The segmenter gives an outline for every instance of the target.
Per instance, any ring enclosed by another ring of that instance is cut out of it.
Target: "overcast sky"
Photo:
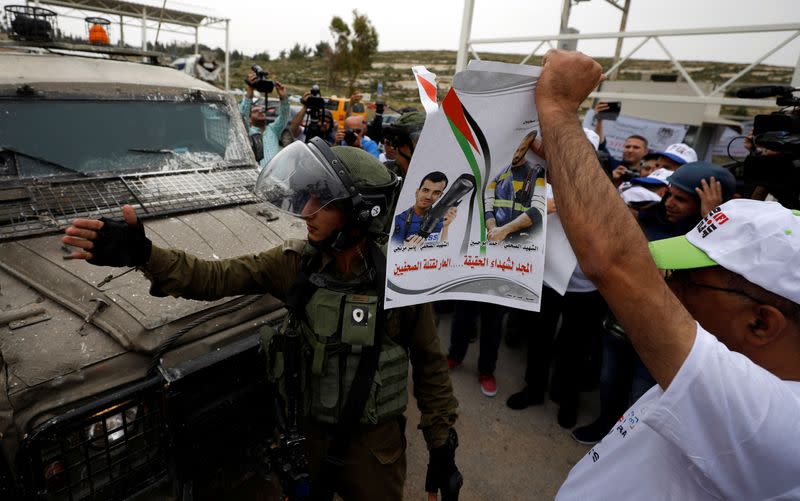
[[[180,2],[167,0],[169,8],[216,14],[231,19],[230,47],[249,54],[265,50],[276,56],[281,49],[288,49],[296,42],[312,46],[321,40],[331,40],[328,28],[332,16],[338,15],[349,21],[353,8],[367,15],[377,29],[380,39],[380,50],[398,50],[457,49],[463,13],[463,2],[459,0],[297,0],[293,1],[191,0]],[[800,23],[800,0],[631,0],[627,31]],[[475,5],[472,29],[472,38],[557,34],[560,20],[561,0],[474,0]],[[664,38],[665,45],[679,59],[706,59],[736,62],[751,62],[781,41],[789,37],[794,32],[777,32],[740,35],[677,37]],[[570,25],[584,33],[612,32],[618,30],[621,12],[603,0],[588,0],[573,6]],[[769,58],[766,63],[796,66],[800,52],[800,37]],[[613,55],[614,40],[580,42],[579,50],[595,56]],[[530,52],[536,44],[478,45],[477,52]],[[224,46],[224,31],[201,29],[201,42],[213,46]],[[653,40],[636,53],[638,57],[663,59],[665,55]],[[125,30],[126,42],[137,43],[140,39],[140,29],[132,26]],[[192,42],[194,37],[161,32],[160,41],[176,39]],[[62,20],[61,29],[83,29],[78,22]],[[627,41],[622,54],[634,47],[641,39]],[[162,0],[140,0],[140,3],[161,6]],[[22,3],[17,0],[1,4]],[[151,32],[148,39],[153,40],[155,33]]]

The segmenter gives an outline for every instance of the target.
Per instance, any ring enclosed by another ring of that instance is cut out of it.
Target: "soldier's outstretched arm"
[[[69,257],[73,259],[83,259],[97,266],[139,267],[152,282],[151,293],[158,296],[170,295],[192,299],[213,300],[233,295],[270,292],[282,299],[282,293],[290,286],[299,258],[294,259],[279,246],[261,254],[219,261],[206,261],[181,251],[158,248],[146,237],[144,227],[131,206],[125,204],[122,211],[124,219],[75,219],[65,232],[62,242],[77,249]]]

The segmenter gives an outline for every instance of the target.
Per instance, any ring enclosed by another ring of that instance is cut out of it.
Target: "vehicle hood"
[[[220,308],[246,302],[243,307],[216,317],[188,331],[175,346],[183,346],[184,357],[197,356],[246,333],[251,334],[264,319],[281,307],[280,302],[268,295],[257,298],[227,298],[213,303],[168,297],[154,297],[149,294],[149,281],[137,270],[93,266],[81,260],[64,260],[68,250],[62,245],[60,233],[0,243],[0,366],[7,366],[0,380],[5,390],[0,397],[0,437],[3,432],[3,401],[17,412],[28,407],[41,411],[55,406],[97,393],[143,376],[153,353],[164,341],[199,317]],[[214,260],[261,252],[280,244],[287,238],[303,238],[305,231],[301,221],[278,216],[262,203],[239,206],[145,221],[147,234],[157,246],[186,250],[202,258]],[[115,277],[103,285],[98,285],[110,276]]]

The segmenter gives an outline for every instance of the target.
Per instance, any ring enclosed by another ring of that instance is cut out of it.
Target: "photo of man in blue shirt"
[[[432,232],[426,237],[419,234],[427,219],[430,209],[442,195],[448,184],[448,180],[445,174],[437,170],[426,175],[422,180],[419,187],[415,192],[415,202],[413,206],[395,216],[394,232],[391,239],[393,245],[418,246],[426,241],[446,241],[448,227],[455,217],[458,210],[454,207],[450,208],[442,218],[434,224]]]

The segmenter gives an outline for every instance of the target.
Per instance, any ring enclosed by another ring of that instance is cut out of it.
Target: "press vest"
[[[495,179],[493,211],[497,225],[501,226],[510,222],[530,208],[532,195],[536,181],[535,170],[527,161],[524,166],[516,168],[521,172],[517,177],[522,179],[514,180],[514,169],[510,166]]]

